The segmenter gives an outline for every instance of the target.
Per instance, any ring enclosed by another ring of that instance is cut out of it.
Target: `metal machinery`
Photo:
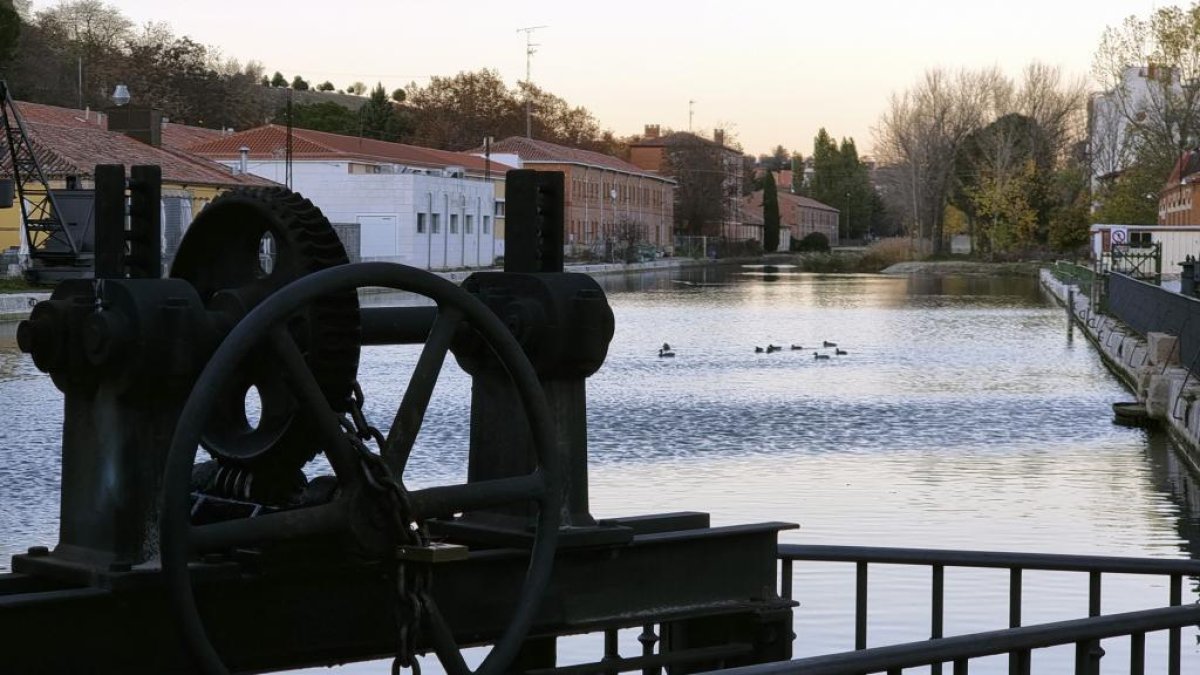
[[[619,658],[614,644],[604,659],[568,672],[613,672],[664,667],[678,674],[790,659],[793,603],[777,594],[777,536],[786,522],[712,528],[704,512],[597,519],[589,511],[585,382],[604,362],[615,325],[603,291],[589,276],[562,272],[563,175],[516,170],[507,176],[508,232],[505,272],[477,272],[459,286],[417,269],[386,263],[351,264],[328,222],[310,202],[283,188],[234,191],[215,200],[191,223],[167,279],[158,277],[158,181],[156,168],[101,166],[96,171],[96,280],[64,280],[18,329],[19,345],[65,394],[60,538],[53,550],[37,547],[13,558],[11,574],[0,576],[0,639],[4,672],[209,672],[273,670],[395,656],[397,668],[413,665],[413,654],[434,651],[449,673],[470,673],[459,647],[491,645],[476,673],[555,672],[557,636],[643,626],[643,656]],[[405,469],[447,354],[472,377],[469,462],[463,484],[408,490]],[[356,374],[361,349],[383,344],[424,344],[405,392],[370,392],[400,402],[386,435],[365,418]],[[426,296],[433,306],[390,308],[360,307],[356,290],[371,285]],[[334,475],[307,478],[301,468],[322,453]],[[262,404],[256,425],[246,403],[252,387]],[[273,239],[274,259],[262,260],[259,249]]]
[[[69,222],[54,191],[49,184],[27,130],[5,81],[0,78],[0,130],[4,137],[0,145],[0,207],[10,207],[14,197],[21,211],[25,241],[32,266],[27,272],[33,282],[54,282],[62,279],[90,276],[92,260],[87,222]]]

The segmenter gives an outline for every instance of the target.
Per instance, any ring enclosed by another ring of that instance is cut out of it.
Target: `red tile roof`
[[[18,102],[17,107],[26,125],[43,169],[51,177],[75,176],[91,177],[97,164],[155,164],[161,166],[165,183],[223,186],[250,185],[273,185],[273,182],[253,176],[235,175],[222,165],[174,148],[150,146],[120,133],[107,131],[99,114],[32,103]]]
[[[525,163],[544,163],[577,164],[600,167],[669,182],[669,179],[612,156],[597,152],[568,147],[524,137],[509,137],[491,145],[491,152],[499,154],[516,154]],[[483,147],[470,152],[483,152]]]
[[[777,194],[780,208],[781,221],[786,225],[794,225],[794,208],[806,208],[838,214],[839,210],[816,200],[799,195],[793,194],[784,190],[779,190]],[[756,220],[761,223],[762,215],[762,204],[763,190],[758,190],[753,193],[743,197],[743,216],[752,213],[756,215]]]
[[[403,164],[420,167],[441,168],[460,165],[473,174],[482,174],[489,163],[481,157],[465,153],[438,150],[416,146],[304,129],[294,128],[292,141],[293,160],[318,159],[353,159]],[[238,158],[241,146],[249,148],[249,157],[256,159],[278,159],[284,156],[286,145],[286,127],[272,124],[224,136],[188,147],[189,152],[212,158],[227,159]],[[501,177],[510,167],[491,161],[490,172]]]

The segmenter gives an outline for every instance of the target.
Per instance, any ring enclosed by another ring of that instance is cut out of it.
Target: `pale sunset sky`
[[[997,66],[1014,76],[1033,59],[1063,67],[1068,74],[1090,77],[1091,60],[1103,30],[1132,14],[1144,17],[1163,3],[1144,0],[1011,0],[990,3],[967,0],[729,2],[642,2],[422,1],[339,0],[334,2],[261,2],[253,0],[165,3],[160,0],[111,0],[134,22],[162,21],[178,33],[219,48],[225,56],[261,62],[267,71],[302,76],[313,84],[329,79],[340,89],[357,80],[392,88],[466,70],[495,68],[510,85],[525,77],[525,36],[520,27],[547,25],[534,33],[533,81],[543,88],[591,111],[603,127],[622,135],[640,133],[646,123],[687,130],[689,100],[694,100],[694,129],[728,128],[748,153],[765,153],[778,144],[809,154],[816,131],[824,125],[835,137],[854,136],[862,154],[871,152],[873,127],[891,92],[905,89],[927,69]],[[54,3],[34,0],[35,11]]]

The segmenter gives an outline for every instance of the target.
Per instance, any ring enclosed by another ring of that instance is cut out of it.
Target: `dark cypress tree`
[[[765,252],[769,253],[774,252],[778,249],[780,241],[780,214],[776,184],[772,172],[768,171],[764,175],[763,188],[763,199],[764,239],[763,244]]]

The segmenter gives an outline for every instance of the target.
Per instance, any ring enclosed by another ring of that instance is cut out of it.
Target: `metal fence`
[[[1153,332],[1162,332],[1177,336],[1179,340],[1178,353],[1182,364],[1193,372],[1200,364],[1200,299],[1183,295],[1120,273],[1109,273],[1107,283],[1107,312],[1141,335]]]
[[[934,675],[942,674],[944,665],[952,665],[954,675],[968,675],[971,659],[1008,653],[1010,674],[1029,675],[1032,650],[1063,645],[1076,645],[1074,672],[1078,675],[1098,675],[1103,652],[1099,640],[1124,636],[1131,642],[1129,673],[1144,675],[1146,634],[1158,631],[1168,631],[1167,675],[1179,675],[1182,650],[1181,627],[1200,625],[1200,605],[1182,606],[1183,578],[1200,575],[1200,561],[1181,559],[1152,559],[1073,555],[835,546],[780,545],[781,591],[789,600],[792,595],[792,576],[796,562],[838,562],[856,565],[855,636],[856,651],[732,669],[723,672],[731,674],[802,673],[806,675],[877,673],[900,674],[907,668],[929,667]],[[872,564],[927,566],[931,576],[931,617],[929,641],[867,649],[869,571]],[[945,573],[947,568],[991,568],[1009,570],[1009,629],[945,638]],[[1088,593],[1087,618],[1022,627],[1023,577],[1025,571],[1075,572],[1087,575]],[[1154,575],[1169,578],[1168,606],[1157,609],[1106,615],[1100,615],[1104,574]]]

